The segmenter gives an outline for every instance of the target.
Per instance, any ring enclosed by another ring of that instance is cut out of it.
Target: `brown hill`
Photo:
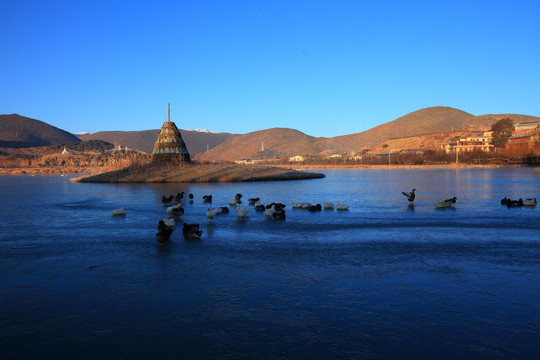
[[[19,148],[45,146],[71,142],[80,142],[79,138],[72,134],[41,121],[18,115],[19,114],[10,114],[8,115],[0,115],[0,147],[9,148]]]
[[[440,106],[422,109],[403,116],[391,122],[383,124],[362,133],[348,135],[332,138],[332,142],[337,142],[341,145],[340,150],[344,146],[349,149],[354,149],[354,144],[362,144],[367,148],[383,143],[391,139],[416,136],[441,132],[456,131],[473,132],[486,131],[490,129],[492,124],[503,118],[511,118],[515,123],[522,122],[531,122],[540,120],[538,117],[514,114],[493,114],[474,116],[460,110],[447,107]]]
[[[397,138],[410,137],[433,133],[454,131],[479,131],[488,130],[492,124],[504,117],[510,117],[516,122],[536,121],[540,119],[532,116],[509,114],[475,116],[460,110],[448,107],[438,106],[423,109],[410,113],[388,123],[383,124],[364,132],[330,138],[317,138],[309,136],[299,131],[290,129],[276,128],[248,133],[227,141],[206,153],[198,155],[195,159],[201,161],[231,161],[242,159],[272,158],[285,156],[304,155],[322,155],[326,154],[358,152],[364,149],[373,147],[378,144],[382,145],[386,141]],[[415,144],[431,147],[435,146],[438,140],[434,138],[415,141]],[[264,143],[265,152],[261,152],[261,143]]]
[[[515,123],[524,122],[535,122],[540,120],[538,117],[515,114],[489,114],[472,117],[467,123],[468,125],[462,129],[441,131],[406,137],[399,137],[388,139],[371,147],[368,153],[385,153],[389,151],[404,149],[413,149],[436,150],[440,144],[447,143],[453,138],[458,137],[472,137],[476,136],[478,132],[489,130],[494,123],[504,118],[511,118]]]
[[[86,135],[80,136],[81,140],[101,140],[127,147],[131,149],[151,153],[158,134],[160,130],[156,129],[155,130],[135,131],[108,131],[98,132]],[[180,130],[184,141],[191,156],[192,157],[207,150],[207,146],[210,150],[230,138],[238,136],[237,134],[223,133],[212,133],[184,130]]]
[[[318,153],[325,150],[323,138],[316,138],[305,134],[297,130],[286,128],[271,128],[271,129],[256,131],[230,139],[207,152],[199,154],[194,159],[200,161],[231,161],[239,159],[245,159],[278,158],[278,157],[301,154],[311,154]]]
[[[345,152],[358,151],[363,148],[368,148],[392,138],[412,136],[455,129],[465,129],[474,128],[479,130],[490,127],[489,119],[483,122],[479,121],[472,125],[475,116],[460,110],[448,107],[438,106],[423,109],[407,114],[393,121],[378,126],[363,132],[331,138],[328,142],[328,148],[335,152]]]

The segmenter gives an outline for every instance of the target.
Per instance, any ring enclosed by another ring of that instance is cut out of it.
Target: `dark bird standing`
[[[412,189],[412,191],[410,192],[402,192],[403,195],[407,197],[408,200],[411,204],[415,199],[415,190],[417,189]]]

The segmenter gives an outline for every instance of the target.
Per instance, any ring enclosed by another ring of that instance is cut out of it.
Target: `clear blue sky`
[[[475,115],[491,113],[513,113],[540,116],[540,1],[361,1],[286,1],[97,1],[44,1],[4,0],[0,3],[0,114],[16,113],[41,120],[68,131],[142,130],[159,128],[167,118],[167,103],[171,103],[171,117],[181,129],[203,128],[224,132],[244,133],[276,127],[295,128],[309,135],[330,137],[363,131],[422,108],[441,105],[457,108]]]

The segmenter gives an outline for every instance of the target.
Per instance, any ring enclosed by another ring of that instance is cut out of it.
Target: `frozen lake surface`
[[[197,184],[75,184],[60,176],[33,177],[25,176],[0,177],[0,358],[103,359],[139,358],[186,359],[405,359],[540,359],[540,208],[510,208],[500,205],[500,198],[540,198],[540,171],[533,168],[463,168],[455,169],[324,170],[324,179],[270,182]],[[167,217],[160,197],[182,191],[195,194],[193,205],[184,200],[183,222],[199,223],[203,232],[201,241],[184,241],[179,222],[167,246],[159,246],[155,239],[157,221]],[[213,194],[213,206],[227,206],[238,192],[246,199],[259,196],[262,203],[285,202],[287,220],[274,222],[252,209],[247,218],[239,221],[234,210],[208,221],[202,195]],[[325,210],[316,213],[291,208],[292,202],[349,204],[350,211]],[[435,202],[456,195],[455,209],[435,209]],[[410,206],[401,192],[417,188],[415,206]],[[111,210],[124,206],[128,210],[125,217],[111,217]]]

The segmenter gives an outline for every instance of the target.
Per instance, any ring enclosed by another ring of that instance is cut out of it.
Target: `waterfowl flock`
[[[537,203],[537,202],[536,198],[528,198],[524,201],[521,197],[517,200],[513,200],[505,197],[501,200],[501,205],[505,205],[508,207],[523,207],[521,206],[528,207],[535,207]]]
[[[258,212],[262,212],[267,219],[274,220],[286,220],[286,204],[273,202],[266,205],[260,203],[260,197],[248,198],[248,206],[242,205],[242,194],[238,193],[229,202],[229,207],[225,206],[217,207],[208,207],[205,214],[210,225],[215,221],[216,216],[230,213],[230,207],[235,209],[238,219],[241,220],[248,217],[252,207]],[[174,230],[176,224],[185,211],[181,202],[184,197],[184,191],[176,195],[162,196],[163,205],[167,207],[166,212],[170,218],[158,221],[158,230],[156,234],[156,240],[161,244],[165,244],[170,238]],[[185,239],[200,239],[203,232],[200,228],[198,223],[189,224],[184,222],[182,232]],[[293,203],[293,208],[299,208],[307,210],[311,212],[334,209],[334,203],[325,202],[324,207],[320,204],[313,205],[309,203]],[[213,199],[212,195],[202,195],[202,203],[211,203]],[[348,210],[349,206],[344,204],[338,204],[336,208],[339,210]],[[194,195],[189,193],[188,198],[190,203],[194,202]]]
[[[537,202],[536,198],[528,198],[524,201],[521,197],[517,200],[513,200],[505,197],[500,201],[501,205],[505,205],[508,207],[536,207]],[[454,196],[454,197],[443,200],[436,203],[435,207],[439,209],[451,208],[455,208],[454,205],[458,198]],[[403,195],[407,197],[408,200],[411,205],[413,204],[415,197],[415,193],[416,189],[414,189],[410,192],[402,192]]]
[[[166,212],[169,217],[158,221],[156,237],[156,241],[161,244],[165,244],[170,238],[174,230],[176,224],[184,214],[185,210],[181,204],[185,194],[183,191],[174,195],[166,196],[162,196],[162,204],[167,207]],[[235,208],[238,219],[241,220],[249,216],[252,207],[258,212],[262,212],[267,219],[274,220],[286,220],[286,204],[273,202],[266,205],[262,204],[259,197],[252,198],[248,198],[249,206],[242,205],[242,194],[238,193],[229,202],[229,206]],[[296,210],[306,210],[310,212],[333,211],[335,209],[338,211],[345,211],[349,210],[349,205],[340,203],[324,202],[322,206],[320,203],[312,204],[308,202],[292,202],[291,207]],[[530,198],[514,200],[504,197],[499,203],[508,207],[535,207],[537,203],[536,198]],[[203,232],[199,227],[198,223],[189,224],[184,222],[182,232],[185,239],[200,239]],[[225,206],[219,207],[208,207],[206,211],[206,216],[211,224],[217,215],[227,214],[230,212],[229,207]],[[452,197],[436,202],[435,207],[439,209],[455,208],[457,197]],[[401,192],[407,199],[410,205],[413,206],[416,196],[414,187],[411,192]],[[126,209],[123,207],[112,211],[112,216],[126,216]],[[212,203],[212,195],[202,195],[203,203]],[[193,194],[188,194],[189,203],[194,203],[194,198]]]
[[[171,195],[167,197],[166,196],[162,196],[162,202],[166,205],[171,205],[174,203],[176,204],[180,202],[183,198],[185,194],[184,192],[180,192],[175,195]]]

